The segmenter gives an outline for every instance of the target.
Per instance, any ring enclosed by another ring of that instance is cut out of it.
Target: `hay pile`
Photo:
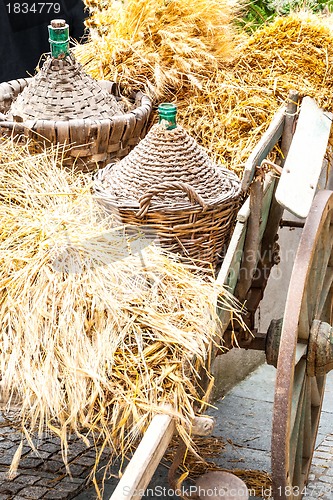
[[[333,103],[332,85],[333,81],[333,26],[331,18],[323,18],[307,13],[299,13],[277,19],[271,24],[257,31],[242,46],[232,64],[222,66],[212,80],[207,81],[201,92],[194,96],[185,97],[180,102],[182,120],[196,137],[200,143],[212,151],[216,158],[225,162],[231,168],[241,173],[244,163],[270,122],[275,112],[286,100],[291,89],[298,90],[301,97],[307,95],[314,97],[319,105],[325,109],[331,110]]]
[[[102,3],[90,0],[84,1],[92,14],[85,24],[90,28],[90,41],[83,46],[77,46],[76,56],[85,66],[85,70],[97,79],[104,78],[116,81],[129,91],[133,88],[145,88],[147,92],[158,99],[169,99],[182,94],[188,89],[200,88],[202,83],[218,69],[220,63],[232,55],[236,39],[235,31],[230,22],[233,11],[228,0],[197,0],[193,3],[186,0],[128,0],[124,2],[117,0],[108,0]]]
[[[167,79],[167,84],[162,85],[154,73],[154,68],[170,67],[170,58],[161,37],[144,36],[139,42],[140,50],[135,52],[135,60],[130,49],[130,57],[122,50],[123,36],[109,20],[114,2],[107,0],[104,10],[98,12],[99,23],[103,26],[103,32],[94,29],[92,40],[78,49],[77,54],[82,63],[87,63],[86,70],[96,77],[103,74],[105,78],[128,82],[132,85],[145,86],[146,91],[155,93],[160,101],[174,98],[179,108],[179,122],[212,154],[213,158],[241,174],[244,163],[280,105],[286,101],[290,89],[297,89],[301,95],[311,95],[325,109],[332,108],[333,35],[331,18],[320,17],[309,13],[300,13],[278,18],[271,24],[257,31],[251,36],[243,35],[241,40],[227,23],[220,32],[215,21],[215,3],[219,4],[218,17],[230,23],[230,6],[225,2],[207,2],[204,20],[207,28],[211,22],[214,29],[201,31],[199,41],[205,43],[205,59],[200,52],[185,52],[184,45],[188,32],[185,24],[192,25],[188,16],[175,18],[170,13],[171,7],[181,4],[180,0],[168,2],[164,15],[159,18],[158,29],[164,31],[172,23],[172,29],[179,32],[184,31],[184,38],[174,39],[173,53],[181,52],[183,66],[187,64],[187,78],[192,79],[190,71],[201,84],[189,86],[181,71],[174,73],[174,79]],[[121,7],[129,27],[140,26],[139,33],[149,32],[150,25],[144,15],[140,20],[132,14],[131,6],[135,2],[130,0]],[[141,1],[137,4],[151,6],[159,13],[160,0]],[[190,7],[200,20],[202,2],[192,2]],[[229,57],[232,50],[233,60],[216,55],[220,51]],[[224,32],[229,33],[221,45],[221,38]],[[158,66],[152,63],[153,59],[153,48]],[[150,79],[150,84],[145,85],[145,78]],[[93,14],[92,21],[96,18],[97,14]],[[134,29],[128,29],[130,35]]]
[[[172,408],[162,410],[176,416],[179,431],[185,439],[188,434],[188,427],[196,409],[202,406],[202,391],[195,385],[199,371],[207,363],[214,336],[219,328],[216,312],[216,300],[231,310],[235,307],[227,294],[211,280],[178,263],[175,257],[162,252],[157,246],[149,245],[138,253],[112,218],[106,218],[90,194],[91,180],[83,175],[73,175],[61,169],[56,155],[49,152],[32,156],[8,141],[0,144],[0,320],[2,326],[0,336],[1,398],[6,404],[16,403],[20,406],[19,423],[25,437],[50,431],[61,438],[65,463],[68,437],[73,432],[92,443],[96,440],[116,454],[125,453],[142,434],[160,405],[170,404]],[[17,453],[13,470],[20,459]]]

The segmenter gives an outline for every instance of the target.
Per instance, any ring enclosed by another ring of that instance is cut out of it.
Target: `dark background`
[[[43,9],[39,5],[44,1],[22,0],[0,0],[0,82],[31,76],[35,74],[35,69],[42,54],[50,51],[48,36],[48,25],[52,19],[64,18],[69,25],[70,37],[83,42],[84,32],[84,20],[88,13],[84,11],[84,0],[58,0],[51,2],[44,2],[53,4],[48,14],[49,5],[45,5]],[[60,12],[55,13],[54,4],[60,5]],[[15,3],[21,6],[14,9],[21,12],[13,12]],[[29,10],[26,6],[22,4],[28,4]],[[22,10],[30,12],[23,13]]]

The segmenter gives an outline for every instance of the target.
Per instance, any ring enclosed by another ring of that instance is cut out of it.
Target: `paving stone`
[[[263,364],[256,370],[235,387],[231,391],[233,395],[249,399],[260,401],[273,402],[274,400],[274,391],[276,375],[276,369],[270,365]]]
[[[322,412],[320,421],[318,429],[318,434],[321,438],[319,442],[316,443],[316,449],[326,438],[326,436],[332,432],[332,420],[333,418],[332,413],[326,413]]]
[[[270,453],[265,451],[242,448],[234,447],[227,445],[225,450],[221,454],[221,455],[213,459],[214,463],[222,467],[229,469],[238,468],[254,470],[259,470],[270,471]]]
[[[316,458],[318,457],[314,456],[312,462],[313,464],[319,466],[317,465],[324,467],[324,468],[328,468],[329,466],[328,462],[327,457],[325,459],[321,458]]]
[[[86,457],[85,455],[82,455],[78,457],[71,463],[82,466],[88,466],[90,467],[94,465],[95,461],[94,459],[90,457]]]
[[[18,483],[22,483],[26,485],[31,485],[35,483],[36,483],[39,478],[39,476],[37,476],[29,474],[20,474],[15,478],[15,482]]]
[[[25,469],[36,469],[40,467],[43,463],[43,460],[38,458],[32,458],[29,457],[21,459],[20,464],[20,468]]]
[[[209,409],[208,413],[216,419],[214,433],[232,441],[237,445],[241,445],[250,448],[270,452],[271,443],[272,403],[263,401],[259,403],[250,399],[245,399],[231,394],[226,396],[220,404],[217,402],[218,409]]]
[[[331,493],[333,494],[333,491],[331,485],[318,481],[308,485],[307,490],[307,495],[304,497],[307,498],[308,494],[314,496],[318,498],[324,495]]]
[[[327,461],[328,459],[329,461],[330,456],[326,451],[325,453],[317,450],[314,455],[314,459],[322,459]]]
[[[1,494],[5,494],[12,495],[17,493],[23,489],[24,487],[25,486],[21,483],[17,483],[14,481],[8,481],[1,484],[0,485],[0,492]]]
[[[80,441],[73,443],[69,445],[68,453],[68,457],[71,456],[76,456],[82,453],[86,454],[85,453],[91,450],[91,447],[87,447],[85,443],[84,442],[80,440]]]
[[[52,453],[58,453],[59,451],[60,445],[59,443],[57,444],[49,442],[47,442],[38,446],[37,449],[42,451],[46,451]]]
[[[0,465],[5,465],[9,466],[11,464],[15,451],[13,452],[12,453],[10,449],[9,452],[10,453],[0,456]]]
[[[29,455],[29,458],[46,459],[53,455],[52,454],[52,453],[47,451],[39,450],[38,451],[38,455],[37,453],[32,451]]]
[[[90,469],[88,473],[87,470],[87,468],[78,464],[74,463],[70,463],[72,464],[69,464],[69,468],[70,472],[73,477],[78,477],[82,476],[82,474],[88,475],[90,473]]]
[[[10,440],[9,440],[6,439],[1,442],[1,450],[13,448],[16,448],[16,444],[15,444]]]
[[[48,491],[49,490],[45,487],[38,486],[32,485],[33,486],[29,486],[22,491],[20,494],[26,498],[37,500],[43,497]]]
[[[60,483],[61,479],[61,477],[60,476],[58,480],[54,475],[49,476],[51,477],[43,477],[38,479],[34,485],[36,486],[48,488],[46,489],[53,489]]]
[[[64,472],[65,470],[65,468],[63,462],[60,462],[52,460],[45,460],[42,464],[40,468],[40,470],[47,471],[45,472],[55,473]]]
[[[322,482],[328,483],[333,485],[333,476],[324,475],[319,478],[319,481],[324,481]],[[333,493],[333,488],[332,491]]]
[[[60,491],[57,489],[55,489],[50,491],[43,496],[43,499],[48,499],[67,500],[70,498],[74,498],[75,496],[71,495],[69,496],[67,491]]]
[[[0,429],[0,435],[7,435],[5,436],[12,434],[18,435],[18,432],[13,429],[13,427],[9,426],[2,426]]]
[[[65,478],[58,484],[57,489],[69,492],[77,491],[84,483],[85,481],[82,479],[80,483],[74,482],[71,481]]]

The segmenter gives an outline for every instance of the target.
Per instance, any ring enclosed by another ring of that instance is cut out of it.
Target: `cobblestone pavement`
[[[324,500],[333,500],[333,432],[324,439],[316,449],[313,458],[309,477],[309,481],[305,498],[308,500],[315,500],[319,499]],[[333,426],[333,417],[332,419],[332,428]]]
[[[18,500],[25,499],[70,499],[74,497],[85,488],[88,477],[94,463],[95,452],[93,448],[87,448],[82,441],[75,439],[69,442],[70,448],[68,458],[70,468],[71,478],[67,473],[62,459],[59,439],[48,437],[34,443],[39,453],[33,452],[30,446],[24,445],[22,451],[22,456],[16,477],[12,480],[8,480],[8,468],[21,441],[21,435],[4,417],[0,417],[0,500],[7,499],[14,499]]]
[[[68,458],[71,476],[67,474],[62,458],[58,439],[49,437],[34,443],[39,454],[34,453],[28,445],[24,445],[18,475],[10,482],[7,476],[9,466],[21,440],[21,436],[6,419],[0,417],[0,500],[47,499],[57,499],[96,500],[96,494],[93,486],[89,485],[88,477],[94,463],[95,452],[93,447],[87,448],[81,440],[74,439],[69,442],[69,453]],[[222,454],[213,461],[218,465],[231,470],[237,468],[270,472],[270,450],[272,411],[274,391],[275,368],[263,365],[233,389],[222,399],[217,401],[214,408],[209,413],[217,419],[214,434],[221,437],[226,444]],[[322,414],[318,434],[317,443],[304,500],[333,500],[333,371],[328,378]],[[168,491],[167,469],[160,465],[149,487],[154,493],[142,498],[177,500],[176,496],[167,493],[161,497],[160,491]],[[107,478],[103,499],[109,499],[117,483],[117,478]]]

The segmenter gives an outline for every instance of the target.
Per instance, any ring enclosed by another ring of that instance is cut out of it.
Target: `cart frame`
[[[272,452],[273,486],[276,497],[285,500],[301,498],[302,486],[306,484],[317,432],[324,389],[324,373],[317,373],[318,357],[316,367],[309,356],[316,356],[318,333],[332,325],[333,273],[333,192],[320,193],[313,202],[316,191],[321,190],[330,175],[330,165],[324,158],[328,143],[332,118],[332,114],[322,112],[310,98],[304,98],[300,107],[298,93],[291,91],[287,104],[276,113],[269,127],[251,154],[245,166],[242,185],[246,198],[238,213],[235,227],[221,268],[217,277],[217,282],[226,286],[246,307],[244,318],[247,329],[239,327],[239,331],[229,328],[229,312],[218,310],[224,328],[223,341],[228,348],[233,347],[235,336],[239,347],[265,350],[268,363],[277,366],[277,380],[273,427]],[[288,296],[284,321],[272,322],[267,334],[255,330],[254,317],[263,295],[271,269],[278,261],[277,235],[285,207],[303,218],[298,227],[304,226],[305,235],[301,241],[291,282],[296,283],[296,278],[303,266],[306,241],[314,235],[308,253],[307,269],[300,294],[299,317],[293,333],[288,321],[294,313],[292,292]],[[149,483],[175,432],[175,423],[168,410],[161,409],[161,413],[154,417],[119,482],[110,500],[125,500],[140,499]],[[322,289],[326,286],[326,294],[322,300],[330,315],[328,321],[318,321],[316,341],[312,332],[315,317],[309,317],[310,324],[307,337],[298,334],[300,319],[306,314],[303,310],[304,290],[308,285],[318,244],[322,249],[327,245],[329,250],[323,256],[322,275],[316,285]],[[211,419],[198,416],[193,426],[193,434],[209,435],[214,427]],[[278,165],[272,163],[268,158],[278,143],[281,154]],[[322,364],[327,371],[333,368],[332,351]],[[287,187],[291,185],[290,175],[296,191],[300,193],[299,198]],[[288,485],[299,489],[286,490]],[[307,383],[307,379],[311,382],[312,392]],[[301,214],[296,212],[301,203]],[[306,399],[310,389],[310,401]],[[321,243],[321,235],[326,238]],[[267,171],[267,166],[274,168]]]

